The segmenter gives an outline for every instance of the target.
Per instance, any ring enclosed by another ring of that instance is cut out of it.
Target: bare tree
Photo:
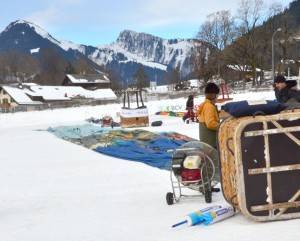
[[[234,19],[231,15],[230,11],[220,11],[208,15],[206,21],[201,25],[198,33],[197,38],[208,43],[212,46],[209,61],[210,65],[205,65],[203,59],[204,61],[204,56],[200,55],[196,62],[198,62],[197,67],[202,67],[197,71],[201,71],[204,78],[205,77],[218,73],[219,76],[221,74],[220,67],[221,69],[222,50],[232,43],[236,36],[236,29]],[[213,65],[210,64],[214,63]]]
[[[49,49],[41,49],[40,66],[41,71],[39,75],[37,76],[36,81],[41,84],[47,85],[52,84],[56,85],[60,85],[64,79],[66,67],[68,66],[68,62],[61,58],[59,54],[53,49],[47,48]]]
[[[233,39],[234,41],[236,31],[235,30],[235,26],[233,17],[231,15],[230,11],[219,11],[208,15],[206,20],[200,27],[199,31],[197,35],[197,38],[207,42],[209,43],[217,49],[222,50],[227,46],[232,43]]]
[[[260,44],[259,39],[259,31],[257,28],[262,22],[264,19],[264,5],[262,0],[241,0],[239,5],[237,17],[239,24],[239,35],[241,36],[238,41],[235,42],[230,51],[227,51],[226,59],[230,62],[238,61],[239,64],[250,66],[252,71],[253,85],[257,85],[257,67],[259,67],[260,59],[258,55],[259,51]]]
[[[268,12],[267,14],[268,18],[272,18],[277,15],[279,14],[283,11],[283,7],[281,3],[277,2],[273,2],[268,8]]]
[[[38,70],[38,64],[36,59],[31,56],[27,54],[25,54],[15,51],[10,51],[0,55],[0,78],[7,82],[15,81],[19,81],[22,82],[26,81],[36,74],[37,74]]]
[[[262,15],[263,9],[263,4],[264,6],[263,0],[240,0],[237,17],[241,22],[240,26],[240,30],[242,34],[248,34],[252,32],[262,20],[263,14]]]
[[[95,70],[92,68],[91,67],[87,61],[87,60],[82,58],[78,58],[74,64],[73,63],[75,71],[80,74],[90,74],[95,73]]]

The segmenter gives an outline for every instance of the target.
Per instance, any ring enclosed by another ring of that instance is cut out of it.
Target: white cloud
[[[67,32],[73,36],[84,33],[88,33],[92,36],[103,36],[113,32],[116,33],[124,29],[132,29],[138,31],[142,31],[156,33],[158,30],[163,37],[169,32],[176,34],[177,29],[182,32],[194,31],[196,34],[197,28],[206,18],[207,14],[222,10],[230,10],[235,16],[240,0],[50,0],[41,1],[39,5],[32,2],[38,0],[28,0],[29,7],[31,3],[34,7],[27,8],[33,12],[27,12],[24,18],[37,24],[54,35],[60,32],[60,37],[64,38],[64,33]],[[285,6],[293,0],[282,0],[278,1]],[[274,0],[263,0],[268,4],[274,3]],[[185,26],[189,30],[185,31]]]
[[[25,18],[30,21],[43,27],[43,28],[47,28],[50,26],[58,23],[62,16],[61,17],[61,12],[57,9],[53,7],[39,11],[37,11],[26,17]]]
[[[121,25],[145,27],[158,27],[179,24],[201,24],[208,14],[221,10],[231,10],[232,14],[235,14],[240,0],[186,0],[130,0],[116,0],[112,1],[104,0],[53,0],[42,9],[31,14],[26,18],[46,27],[50,25],[55,25],[59,23],[64,24],[68,24],[72,23],[82,25],[114,25]],[[292,0],[282,0],[281,2],[285,5]],[[269,4],[275,2],[272,0],[264,0]]]
[[[60,27],[60,25],[63,26],[70,23],[70,22],[74,16],[74,10],[75,10],[85,1],[81,0],[51,0],[50,5],[46,5],[41,9],[36,11],[26,16],[25,19],[39,25],[43,28],[46,29],[56,29]]]
[[[230,10],[233,15],[235,15],[238,8],[240,0],[210,0],[206,1],[200,0],[159,0],[153,0],[151,1],[144,1],[144,8],[140,10],[140,14],[144,16],[142,23],[149,25],[164,25],[180,23],[200,23],[211,13],[222,10]],[[265,7],[277,1],[271,0],[265,0]],[[284,0],[278,2],[285,6],[292,0]]]

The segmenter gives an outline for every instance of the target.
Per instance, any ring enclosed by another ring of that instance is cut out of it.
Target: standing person
[[[216,84],[212,83],[208,83],[205,88],[205,99],[203,103],[199,106],[197,113],[197,118],[199,122],[199,133],[200,141],[208,144],[215,148],[216,148],[217,144],[216,139],[217,130],[220,121],[217,108],[215,104],[219,93],[220,92],[219,88]]]
[[[194,113],[194,97],[193,95],[189,95],[188,99],[186,103],[186,107],[187,113],[185,113],[185,116],[184,114],[183,119],[184,121],[189,118],[190,119],[193,121],[194,121],[195,114]]]
[[[294,89],[297,83],[296,81],[287,81],[284,76],[280,75],[278,75],[274,80],[274,89],[276,98],[278,102],[287,104],[300,102],[300,92],[296,89]]]

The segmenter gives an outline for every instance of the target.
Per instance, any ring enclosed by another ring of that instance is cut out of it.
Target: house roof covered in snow
[[[245,66],[239,65],[227,65],[227,67],[233,70],[238,71],[243,71],[248,72],[252,71],[252,67],[251,66],[243,65]],[[261,72],[262,70],[258,68],[256,68],[257,73],[258,72]]]
[[[106,89],[88,90],[78,86],[32,86],[30,87],[30,91],[31,92],[27,91],[27,94],[34,96],[39,96],[43,97],[44,100],[70,100],[77,97],[93,99],[100,100],[113,100],[117,98],[113,91],[110,89]]]
[[[293,38],[294,40],[299,41],[300,41],[300,31],[294,35]]]
[[[98,74],[81,75],[69,74],[68,73],[67,77],[72,83],[77,84],[89,84],[93,83],[97,84],[104,83],[110,83],[110,81],[108,77],[103,73],[100,73]]]
[[[43,103],[38,101],[34,101],[31,99],[35,97],[39,97],[46,101],[60,101],[71,100],[74,98],[78,98],[100,100],[113,100],[117,99],[115,93],[110,89],[106,89],[88,90],[78,86],[52,86],[30,85],[25,85],[21,86],[2,86],[5,91],[19,104],[39,104]]]
[[[1,86],[10,97],[17,103],[21,105],[35,105],[42,104],[42,102],[37,101],[33,101],[26,93],[23,89],[16,87],[4,85],[2,86]]]

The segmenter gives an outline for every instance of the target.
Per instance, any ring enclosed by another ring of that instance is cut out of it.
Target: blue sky
[[[235,15],[240,0],[133,0],[29,0],[1,0],[0,21],[0,31],[2,31],[9,23],[18,19],[24,19],[36,23],[58,39],[65,39],[78,43],[95,45],[108,44],[115,41],[120,31],[127,29],[153,34],[165,38],[191,38],[195,36],[201,24],[205,19],[208,14],[221,10],[230,10]],[[292,0],[279,0],[275,2],[281,3],[284,7]],[[276,1],[271,0],[264,0],[266,6]]]

